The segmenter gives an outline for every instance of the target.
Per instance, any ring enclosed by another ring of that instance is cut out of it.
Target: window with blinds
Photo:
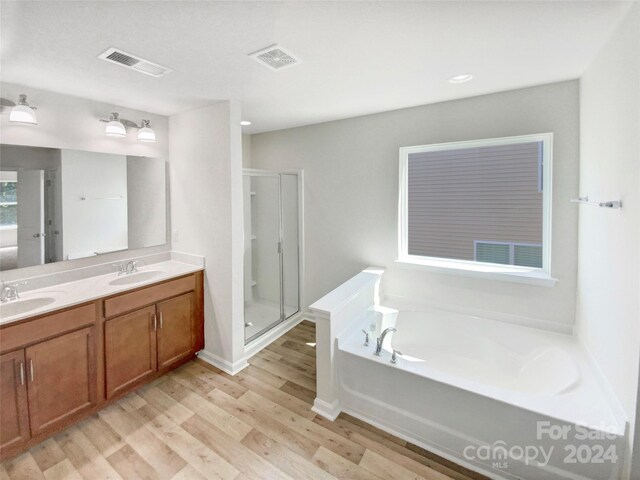
[[[405,148],[401,149],[401,240],[401,257],[429,257],[496,264],[543,268],[545,261],[544,241],[546,230],[545,202],[549,202],[550,197],[544,190],[550,177],[544,171],[550,157],[550,134],[546,134]]]

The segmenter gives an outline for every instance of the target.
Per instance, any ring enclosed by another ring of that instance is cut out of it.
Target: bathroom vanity
[[[13,456],[98,410],[114,400],[192,359],[204,347],[203,272],[201,268],[170,261],[157,264],[155,269],[118,277],[113,273],[27,293],[17,303],[56,296],[57,300],[49,305],[33,309],[30,315],[3,315],[7,318],[0,321],[0,361],[2,400],[0,411],[0,459]]]

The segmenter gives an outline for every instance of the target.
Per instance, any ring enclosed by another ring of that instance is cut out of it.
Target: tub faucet
[[[384,330],[378,338],[376,342],[376,349],[374,354],[377,356],[382,356],[382,348],[384,340],[387,334],[393,332],[397,332],[397,328],[389,327]]]
[[[393,349],[392,357],[391,358],[390,363],[395,364],[397,364],[397,357],[403,355],[402,352],[398,351],[395,349]]]
[[[365,340],[363,344],[364,347],[369,346],[369,332],[365,331],[367,330],[362,329],[362,331],[365,335]]]

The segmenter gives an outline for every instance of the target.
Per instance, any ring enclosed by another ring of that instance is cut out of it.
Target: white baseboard
[[[314,315],[311,310],[307,308],[307,309],[304,310],[303,313],[304,320],[308,321],[311,323],[316,323],[316,320]]]
[[[205,350],[201,350],[197,355],[199,358],[208,363],[230,375],[235,375],[241,371],[249,365],[246,360],[246,358],[238,361],[234,363],[229,362],[212,353]]]
[[[331,421],[334,421],[342,411],[341,409],[339,400],[329,403],[318,398],[314,399],[314,404],[311,410],[323,417]]]

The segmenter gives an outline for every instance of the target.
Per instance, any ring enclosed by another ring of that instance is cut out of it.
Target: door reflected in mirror
[[[0,271],[94,256],[117,251],[162,245],[166,243],[165,163],[162,159],[70,150],[10,145],[0,145]]]

